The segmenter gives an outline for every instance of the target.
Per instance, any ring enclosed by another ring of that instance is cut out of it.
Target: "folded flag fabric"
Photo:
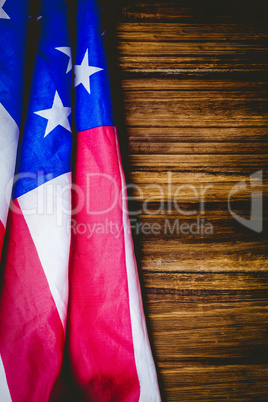
[[[54,391],[62,369],[64,352],[67,356],[73,381],[80,393],[74,401],[160,401],[156,372],[147,333],[127,209],[127,197],[116,128],[114,122],[109,78],[104,46],[104,37],[100,19],[100,4],[95,0],[78,0],[72,8],[64,0],[42,0],[38,20],[40,33],[38,38],[29,96],[24,105],[25,115],[21,129],[5,244],[1,267],[3,279],[0,290],[0,401],[45,401],[62,399],[60,393]],[[19,11],[14,0],[0,1],[0,23],[6,31],[12,26],[12,19],[20,18],[26,27],[27,13],[16,15]],[[12,96],[8,87],[1,95],[0,104],[12,116],[13,108],[8,109],[8,102],[2,94]],[[17,106],[16,134],[17,139],[22,105]],[[8,137],[7,130],[0,135],[1,149]],[[71,163],[72,155],[75,162],[73,173]],[[75,54],[73,67],[71,54]],[[74,26],[76,34],[72,36]],[[23,52],[20,48],[20,60]],[[13,145],[13,154],[17,151]]]
[[[0,184],[0,260],[1,255],[12,188],[16,159],[17,148],[19,135],[19,127],[21,122],[23,99],[23,74],[26,49],[27,25],[29,11],[29,1],[19,2],[11,1],[5,8],[3,0],[0,4],[0,28],[1,32],[0,47],[0,68],[1,72],[0,77],[0,173],[1,177]],[[0,351],[0,401],[10,401],[9,392],[6,382],[6,377]],[[14,7],[16,7],[16,13],[12,19],[10,16]],[[2,323],[0,320],[0,332]]]
[[[0,0],[0,27],[1,31],[0,48],[0,67],[1,71],[0,80],[0,170],[1,174],[0,187],[0,259],[2,249],[10,199],[14,174],[16,160],[16,156],[22,112],[23,98],[23,77],[26,48],[27,26],[29,10],[29,1],[20,2],[11,1],[4,6],[4,2]],[[10,16],[15,6],[16,10],[15,15]]]
[[[68,267],[70,244],[70,235],[67,229],[68,211],[70,217],[71,205],[71,158],[72,140],[70,116],[71,112],[71,74],[65,72],[69,60],[57,47],[70,47],[69,37],[66,22],[68,6],[63,2],[44,0],[41,5],[40,34],[35,60],[30,93],[24,126],[22,130],[18,152],[12,199],[10,210],[6,256],[3,266],[3,282],[0,295],[0,353],[2,361],[1,380],[2,384],[2,401],[47,401],[61,369],[64,347],[68,297]],[[4,5],[6,11],[9,1],[11,2],[9,15],[10,21],[18,12],[15,1],[8,0]]]

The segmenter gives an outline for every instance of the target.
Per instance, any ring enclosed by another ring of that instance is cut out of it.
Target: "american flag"
[[[104,45],[104,37],[100,19],[100,4],[94,0],[78,0],[72,10],[64,0],[42,0],[37,18],[40,33],[37,39],[29,95],[23,99],[23,70],[27,67],[26,52],[27,32],[29,16],[29,1],[0,0],[0,24],[1,28],[0,49],[0,162],[1,166],[0,201],[0,241],[5,240],[1,263],[2,278],[0,293],[0,401],[44,401],[60,399],[60,392],[55,390],[62,373],[63,359],[68,360],[73,381],[81,395],[74,400],[103,402],[107,401],[160,401],[156,372],[147,333],[127,209],[127,195],[112,107],[109,78]],[[74,26],[76,33],[75,38],[70,35]],[[75,162],[72,170],[72,156]]]

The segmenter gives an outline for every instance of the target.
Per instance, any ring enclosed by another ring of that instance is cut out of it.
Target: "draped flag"
[[[71,155],[72,143],[70,115],[71,111],[71,73],[66,71],[69,59],[59,48],[70,49],[70,44],[66,21],[68,7],[63,0],[43,0],[41,5],[40,34],[36,52],[29,98],[24,126],[22,130],[18,153],[12,200],[10,211],[6,256],[3,266],[3,283],[0,296],[0,352],[3,367],[1,376],[3,401],[47,401],[60,372],[63,358],[68,298],[68,267],[70,243],[70,235],[67,229],[68,211],[71,212]],[[8,0],[5,4],[12,3],[9,14],[10,20],[19,12],[16,1]]]
[[[112,107],[109,78],[104,47],[104,37],[100,19],[100,4],[95,0],[77,0],[71,11],[65,0],[42,0],[38,17],[39,31],[28,100],[24,104],[24,116],[18,148],[12,198],[8,220],[5,245],[1,266],[3,280],[0,289],[0,401],[41,402],[63,398],[54,391],[62,369],[64,352],[68,357],[73,381],[79,392],[76,401],[158,402],[160,398],[155,368],[147,333],[127,209],[127,195]],[[19,6],[15,0],[0,1],[0,23],[7,39],[1,34],[1,49],[9,44],[9,49],[1,51],[0,106],[0,135],[1,175],[0,214],[2,239],[7,215],[8,195],[7,187],[11,189],[22,107],[22,75],[25,53],[27,2]],[[75,161],[73,179],[71,169],[71,155]],[[18,77],[8,63],[17,67]],[[76,32],[75,38],[70,35],[75,26]],[[72,69],[72,52],[76,59]]]
[[[23,91],[23,81],[24,63],[26,48],[26,39],[29,1],[19,2],[15,7],[15,1],[11,1],[3,8],[3,2],[0,1],[0,30],[1,34],[0,45],[0,68],[1,72],[0,79],[0,172],[1,176],[0,185],[0,259],[6,224],[14,174],[17,148],[22,111]],[[12,16],[12,6],[16,8],[16,13]]]
[[[26,38],[28,14],[29,5],[27,1],[16,4],[16,13],[12,19],[10,16],[15,5],[15,1],[11,2],[4,7],[3,0],[0,4],[0,30],[1,34],[0,45],[0,68],[1,72],[0,79],[0,173],[1,177],[0,184],[0,260],[4,238],[6,224],[14,174],[19,133],[19,128],[21,121],[23,93],[23,68],[26,49]],[[6,377],[0,349],[0,401],[10,401],[9,393],[6,381]],[[0,332],[2,323],[0,320]]]

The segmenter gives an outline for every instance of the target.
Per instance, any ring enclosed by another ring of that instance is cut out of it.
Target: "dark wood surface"
[[[260,234],[236,222],[228,210],[228,193],[237,182],[246,179],[247,188],[234,197],[232,208],[239,215],[249,218],[251,192],[248,175],[263,169],[263,187],[254,187],[254,191],[263,191],[264,205],[267,206],[267,179],[266,172],[268,148],[267,82],[268,76],[266,1],[243,2],[235,0],[201,1],[194,0],[168,1],[122,1],[110,5],[115,23],[116,60],[122,91],[121,130],[122,152],[129,165],[126,169],[135,199],[130,202],[131,213],[140,210],[139,216],[131,215],[136,243],[136,250],[150,335],[158,371],[163,401],[212,401],[217,400],[268,401],[268,321],[267,316],[268,274],[266,230],[267,208],[264,212],[264,228]],[[166,225],[175,225],[177,218],[188,225],[201,218],[213,228],[213,233],[176,233],[166,230]],[[200,206],[201,188],[205,188],[203,211]],[[151,230],[154,224],[161,228],[154,234]]]

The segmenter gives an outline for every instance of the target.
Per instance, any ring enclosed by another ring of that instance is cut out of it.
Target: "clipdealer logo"
[[[143,187],[136,184],[130,184],[121,187],[112,176],[101,173],[88,173],[86,181],[86,186],[82,188],[68,181],[63,184],[58,184],[57,179],[41,171],[36,174],[28,172],[15,176],[14,182],[27,178],[37,181],[38,187],[31,205],[26,204],[22,214],[26,216],[37,215],[55,216],[57,226],[64,225],[67,219],[70,228],[73,232],[91,237],[95,233],[100,235],[108,233],[117,237],[122,230],[117,223],[113,221],[111,213],[118,206],[124,214],[128,214],[130,218],[131,229],[137,233],[158,235],[162,234],[181,235],[213,235],[215,231],[212,223],[205,219],[207,214],[206,207],[207,198],[211,196],[214,185],[207,182],[194,184],[185,182],[179,184],[172,178],[172,172],[167,172],[167,178],[164,186],[154,182]],[[240,224],[257,233],[261,233],[263,229],[263,193],[262,189],[263,179],[263,170],[258,170],[234,185],[226,195],[227,208],[231,216]],[[234,202],[238,194],[246,191],[250,200],[250,215],[249,219],[235,212]],[[82,222],[78,225],[75,218],[82,210],[92,218],[88,224]],[[92,196],[99,188],[100,181],[109,197],[98,197],[96,202]],[[137,196],[142,202],[141,208],[132,210],[127,207],[128,201],[137,199]],[[12,188],[13,180],[6,187],[7,204]],[[12,201],[9,206],[15,212],[21,212]],[[146,221],[136,219],[141,214],[147,217]],[[71,204],[70,195],[71,191],[75,202]],[[155,214],[165,219],[154,220]],[[132,196],[127,195],[129,189],[134,190]],[[217,191],[213,190],[213,197],[217,196]]]
[[[243,191],[247,190],[248,187],[246,179],[244,179],[234,185],[230,191],[228,197],[228,209],[233,218],[237,221],[242,225],[248,228],[257,233],[261,233],[263,229],[263,194],[262,190],[252,191],[251,196],[251,204],[250,217],[251,218],[247,219],[237,214],[232,210],[231,205],[231,198],[236,194]],[[249,176],[250,182],[250,187],[253,189],[259,187],[263,184],[263,170],[258,170]]]

